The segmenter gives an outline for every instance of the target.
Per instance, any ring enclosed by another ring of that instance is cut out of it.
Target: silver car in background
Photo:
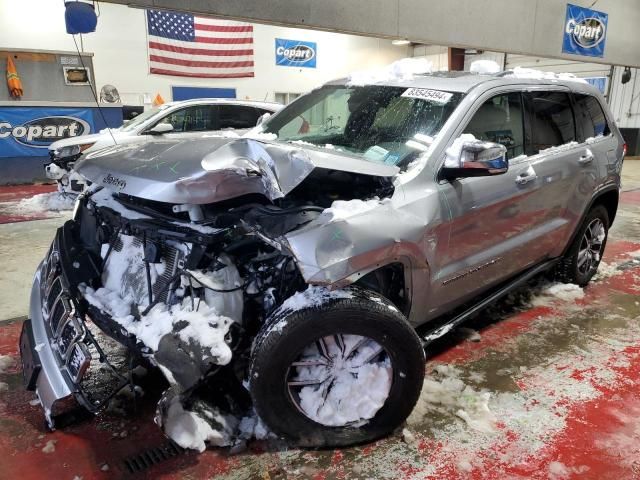
[[[45,165],[45,175],[58,183],[59,191],[69,193],[79,193],[84,187],[84,179],[73,171],[73,166],[83,153],[89,153],[114,144],[127,144],[147,141],[152,135],[197,135],[204,132],[233,129],[245,130],[255,127],[261,119],[278,111],[283,106],[278,103],[230,99],[201,98],[189,100],[170,102],[147,110],[118,128],[103,130],[99,133],[79,136],[57,141],[49,146],[50,163]]]
[[[624,144],[602,96],[590,85],[566,78],[528,79],[505,72],[491,76],[451,71],[354,85],[346,80],[328,83],[293,102],[252,132],[238,139],[214,135],[182,141],[164,136],[155,141],[109,147],[85,156],[75,168],[94,185],[79,198],[73,218],[59,229],[49,253],[36,272],[31,299],[31,319],[24,324],[21,345],[26,384],[37,392],[50,422],[72,397],[92,412],[104,406],[110,397],[96,393],[96,370],[108,365],[117,380],[115,389],[136,383],[131,371],[139,360],[158,366],[168,380],[167,392],[160,402],[157,420],[168,435],[175,438],[175,414],[187,412],[208,425],[206,437],[184,442],[182,446],[230,445],[252,410],[270,431],[298,445],[339,446],[372,440],[394,431],[409,415],[418,399],[425,373],[424,348],[478,310],[539,273],[550,270],[561,281],[586,285],[597,270],[618,205]]]

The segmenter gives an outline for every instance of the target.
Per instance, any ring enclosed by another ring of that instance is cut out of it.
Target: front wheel
[[[563,258],[558,265],[556,271],[556,279],[566,283],[575,283],[582,287],[587,285],[596,272],[602,258],[608,235],[609,225],[609,217],[606,208],[601,205],[597,205],[588,212],[573,242]]]
[[[387,300],[374,293],[354,288],[334,294],[318,287],[310,287],[315,292],[312,296],[305,292],[297,294],[303,308],[278,310],[255,341],[251,368],[250,389],[256,410],[264,422],[277,434],[300,446],[335,447],[370,441],[390,433],[402,423],[411,412],[419,396],[424,378],[425,358],[420,340],[403,315]],[[312,299],[305,305],[305,294]]]

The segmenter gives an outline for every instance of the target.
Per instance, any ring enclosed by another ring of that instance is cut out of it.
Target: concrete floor
[[[134,475],[130,473],[123,460],[165,442],[151,420],[158,394],[150,387],[136,414],[123,417],[105,412],[90,420],[52,433],[46,432],[39,407],[29,403],[34,397],[22,389],[16,344],[22,316],[26,311],[27,292],[33,269],[47,247],[55,227],[65,221],[63,217],[0,226],[0,321],[0,337],[0,355],[10,355],[10,365],[0,377],[0,423],[0,478],[42,479],[158,478],[275,479],[448,479],[453,478],[640,479],[640,162],[627,161],[624,168],[624,193],[598,278],[583,291],[556,293],[537,280],[481,314],[466,326],[480,333],[459,330],[432,347],[428,357],[428,380],[420,400],[404,431],[372,444],[348,449],[319,451],[290,449],[276,442],[251,442],[245,450],[212,449],[201,455],[184,453]]]

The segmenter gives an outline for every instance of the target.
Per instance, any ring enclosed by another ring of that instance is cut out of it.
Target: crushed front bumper
[[[130,367],[130,357],[127,348],[104,335],[90,320],[86,320],[78,297],[77,285],[88,279],[100,274],[88,253],[72,241],[72,222],[67,222],[57,233],[48,254],[36,271],[30,298],[29,320],[24,323],[20,341],[20,348],[26,389],[35,390],[44,410],[47,422],[53,428],[55,417],[81,406],[92,412],[97,411],[116,393],[131,381],[123,372]],[[100,373],[105,370],[109,372],[109,379]]]
[[[62,413],[75,403],[74,393],[76,389],[72,380],[73,373],[70,367],[70,358],[63,354],[57,345],[57,337],[52,332],[51,327],[52,315],[47,314],[47,321],[45,321],[45,310],[47,302],[43,301],[43,295],[50,294],[52,299],[51,306],[59,311],[60,308],[56,302],[56,287],[47,287],[42,277],[48,270],[47,266],[48,262],[44,262],[39,266],[34,279],[30,299],[30,318],[23,326],[20,342],[20,350],[23,363],[24,380],[27,388],[35,390],[42,406],[48,423],[53,427],[53,417]],[[64,323],[67,319],[58,318],[57,323]],[[81,369],[76,369],[77,374],[87,365],[81,364]]]

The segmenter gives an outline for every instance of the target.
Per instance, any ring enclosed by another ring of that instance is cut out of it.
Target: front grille
[[[45,319],[48,323],[50,333],[60,368],[67,371],[73,383],[79,381],[87,367],[90,358],[82,341],[84,323],[76,318],[76,309],[69,293],[65,288],[63,281],[59,256],[56,244],[58,238],[57,236],[41,271],[43,312]]]
[[[62,284],[60,276],[56,276],[52,281],[48,287],[47,294],[47,298],[46,302],[47,312],[52,312],[55,303],[58,299],[62,292]]]
[[[60,295],[57,299],[58,300],[54,305],[50,313],[49,318],[49,322],[51,330],[54,335],[58,332],[60,325],[64,323],[67,319],[71,313],[71,309],[69,304],[67,300]]]
[[[73,343],[80,336],[80,332],[77,326],[74,318],[70,318],[67,322],[63,327],[60,333],[58,340],[58,348],[60,353],[63,358],[66,358]]]

